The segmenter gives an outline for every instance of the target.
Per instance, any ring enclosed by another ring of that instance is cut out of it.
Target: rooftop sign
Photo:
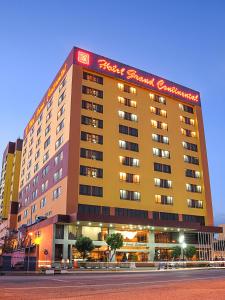
[[[157,76],[135,68],[122,64],[118,62],[95,54],[81,49],[75,48],[74,61],[75,64],[79,64],[85,67],[104,74],[121,79],[148,89],[153,90],[166,95],[177,98],[186,102],[196,105],[200,105],[200,96],[199,92],[193,90],[165,79]]]

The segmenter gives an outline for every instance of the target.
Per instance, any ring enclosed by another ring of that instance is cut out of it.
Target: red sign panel
[[[196,105],[200,105],[200,96],[199,92],[193,90],[178,84],[172,82],[157,76],[140,70],[120,63],[109,59],[104,57],[99,56],[93,53],[87,52],[87,51],[75,48],[75,59],[74,63],[81,64],[94,71],[103,73],[110,76],[119,78],[140,86],[154,90],[167,95],[189,102]]]

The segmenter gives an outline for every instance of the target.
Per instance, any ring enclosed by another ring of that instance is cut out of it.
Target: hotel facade
[[[77,237],[81,235],[90,237],[97,248],[91,254],[94,259],[105,260],[109,250],[105,241],[107,234],[120,231],[124,238],[124,246],[116,252],[116,260],[121,261],[125,255],[128,260],[147,261],[157,259],[169,259],[172,247],[179,245],[179,235],[184,235],[186,244],[195,245],[198,249],[197,257],[201,258],[201,242],[203,236],[208,241],[219,228],[213,226],[213,213],[200,96],[198,92],[154,75],[79,48],[73,48],[52,83],[25,129],[21,163],[18,220],[17,226],[22,240],[24,234],[31,233],[31,244],[36,247],[39,261],[59,261],[63,259],[72,260],[79,257],[74,245]]]

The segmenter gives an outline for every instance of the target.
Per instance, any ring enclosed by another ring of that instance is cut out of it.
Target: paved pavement
[[[0,299],[17,299],[27,299],[31,300],[38,299],[79,299],[86,300],[91,299],[106,300],[116,299],[123,300],[127,299],[132,300],[144,300],[159,299],[168,300],[176,298],[176,300],[196,299],[200,299],[204,297],[204,300],[213,299],[220,300],[225,299],[225,269],[219,269],[217,270],[189,270],[183,271],[135,272],[113,273],[115,272],[105,273],[81,273],[68,275],[15,276],[0,276]]]

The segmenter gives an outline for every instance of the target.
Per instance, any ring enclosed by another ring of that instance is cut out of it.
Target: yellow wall
[[[82,99],[104,105],[104,114],[82,109],[82,114],[104,120],[104,129],[100,129],[85,125],[81,125],[81,130],[88,132],[99,134],[104,136],[104,141],[103,145],[94,144],[89,142],[81,141],[80,144],[81,147],[103,151],[104,155],[104,162],[80,158],[80,164],[102,168],[104,171],[103,179],[80,176],[80,184],[84,184],[104,187],[104,197],[79,196],[79,203],[85,204],[137,209],[152,211],[170,212],[202,216],[206,216],[206,208],[203,176],[199,138],[193,138],[187,137],[181,134],[181,127],[193,130],[198,132],[198,124],[195,113],[191,114],[182,111],[179,107],[180,101],[166,97],[167,101],[166,105],[158,103],[148,97],[150,91],[136,86],[137,94],[127,93],[119,90],[117,84],[120,81],[104,76],[104,84],[102,85],[85,80],[82,81],[84,85],[96,88],[104,91],[104,97],[102,99],[88,95],[83,95]],[[121,200],[119,190],[121,189],[141,192],[141,200],[137,201]],[[121,182],[119,178],[119,171],[140,175],[140,183],[131,183]],[[119,139],[139,143],[139,153],[131,151],[120,149],[118,143]],[[119,161],[119,155],[132,157],[140,159],[140,167],[131,167],[123,166]],[[139,137],[133,137],[128,135],[120,134],[118,127],[120,123],[131,127],[138,128],[139,133]],[[153,162],[158,162],[171,165],[173,173],[153,172]],[[173,197],[174,205],[155,204],[155,194],[168,195]],[[172,189],[160,188],[154,186],[154,177],[159,178],[172,180]],[[118,115],[118,110],[134,113],[138,115],[138,122],[128,121],[121,119]],[[172,158],[169,159],[153,156],[152,147],[169,150]],[[118,102],[117,96],[122,96],[137,101],[137,108],[128,107]],[[169,145],[152,141],[152,133],[158,133],[169,137]],[[183,157],[184,154],[198,156],[200,160],[200,166],[196,165],[185,163]],[[184,170],[187,168],[201,171],[201,179],[198,179],[185,177]],[[192,183],[202,186],[202,193],[192,193],[186,191],[186,183]],[[192,208],[188,208],[187,203],[187,199],[203,200],[203,209]],[[168,131],[153,128],[151,124],[151,119],[168,123]],[[150,106],[158,107],[167,111],[167,118],[155,115],[150,110]],[[194,143],[198,145],[198,152],[189,151],[184,149],[182,145],[182,141]],[[196,126],[186,125],[180,121],[180,115],[187,116],[195,119]]]

